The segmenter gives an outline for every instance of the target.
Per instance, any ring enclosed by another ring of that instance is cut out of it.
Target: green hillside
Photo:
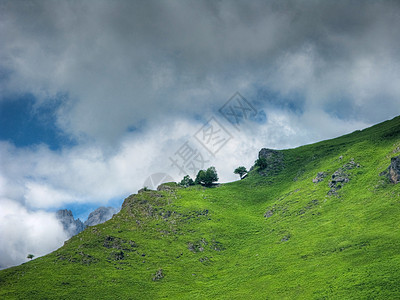
[[[19,266],[0,271],[0,299],[156,299],[160,298],[183,299],[297,299],[400,299],[400,184],[392,184],[387,177],[378,175],[389,166],[392,157],[400,155],[400,117],[373,127],[331,140],[282,151],[282,159],[262,172],[256,168],[243,180],[210,188],[198,186],[183,188],[171,183],[164,185],[161,191],[144,191],[125,199],[122,210],[108,222],[89,228],[66,242],[63,247],[50,254]],[[333,173],[344,180],[332,184]]]

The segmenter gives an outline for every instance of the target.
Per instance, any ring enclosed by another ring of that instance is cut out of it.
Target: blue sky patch
[[[69,146],[74,144],[72,140],[61,131],[56,125],[56,112],[62,104],[62,100],[55,100],[47,102],[43,105],[36,105],[36,100],[34,96],[30,94],[26,94],[17,98],[2,99],[0,102],[0,140],[8,141],[19,147],[26,147],[44,143],[52,150],[57,150],[65,146]]]
[[[113,207],[119,210],[120,209],[124,199],[124,197],[117,197],[119,198],[114,198],[110,200],[109,200],[107,204],[91,203],[74,203],[68,204],[58,209],[66,209],[71,210],[75,219],[79,218],[82,222],[86,221],[90,213],[102,206],[109,207]]]

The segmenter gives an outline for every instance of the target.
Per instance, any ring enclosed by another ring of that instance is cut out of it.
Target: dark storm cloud
[[[152,117],[145,113],[150,110],[155,118],[168,114],[189,116],[209,108],[215,109],[212,99],[225,99],[242,85],[244,89],[255,82],[282,94],[293,92],[300,93],[313,105],[335,101],[336,93],[345,93],[349,101],[362,101],[366,105],[359,117],[371,121],[370,111],[376,103],[373,97],[397,97],[399,91],[395,88],[372,90],[368,99],[362,99],[363,79],[390,81],[398,80],[399,41],[396,29],[400,26],[397,2],[334,1],[272,1],[268,2],[222,1],[113,1],[53,2],[49,1],[25,2],[9,1],[2,4],[2,24],[1,39],[5,41],[2,47],[2,69],[13,71],[8,87],[10,91],[26,89],[43,96],[61,91],[68,91],[73,99],[66,110],[60,112],[59,125],[73,134],[86,134],[99,138],[120,135],[136,121]],[[98,115],[115,124],[106,128],[99,122],[84,122],[84,115],[91,119]],[[373,78],[377,71],[379,78]],[[192,108],[195,102],[197,112]],[[379,117],[386,117],[383,111]],[[24,85],[18,85],[23,79]]]

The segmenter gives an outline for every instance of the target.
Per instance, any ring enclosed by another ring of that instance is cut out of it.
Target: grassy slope
[[[239,299],[246,297],[253,299],[313,298],[317,299],[334,298],[400,298],[400,232],[398,217],[400,213],[400,185],[391,185],[378,174],[389,166],[390,158],[397,155],[393,151],[400,143],[400,117],[371,128],[335,139],[284,151],[285,169],[274,176],[260,177],[255,169],[246,179],[214,188],[195,187],[159,192],[150,191],[128,197],[121,212],[108,222],[88,229],[73,238],[57,251],[27,263],[0,272],[0,299],[17,298],[21,299],[100,298],[151,299],[158,298],[201,299],[208,297],[223,299]],[[352,158],[362,166],[348,171],[351,179],[339,192],[339,196],[327,196],[329,177],[316,184],[311,181],[319,171],[328,172],[329,176]],[[158,269],[163,269],[164,278],[158,281],[151,280]],[[263,217],[266,210],[273,210],[273,215],[268,218]],[[123,259],[117,260],[120,251],[124,252]],[[114,237],[113,241],[106,240],[108,236]],[[191,243],[195,252],[188,250]]]

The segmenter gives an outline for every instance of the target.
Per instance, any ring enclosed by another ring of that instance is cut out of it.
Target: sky
[[[27,261],[26,254],[43,255],[61,246],[67,236],[53,214],[57,209],[70,208],[75,216],[85,220],[90,211],[105,205],[120,207],[124,198],[145,186],[154,188],[164,180],[180,181],[186,173],[194,177],[199,169],[215,165],[221,183],[240,179],[232,172],[240,164],[250,169],[262,147],[284,149],[339,136],[396,117],[400,110],[400,3],[396,1],[147,1],[12,1],[0,0],[0,269]]]

